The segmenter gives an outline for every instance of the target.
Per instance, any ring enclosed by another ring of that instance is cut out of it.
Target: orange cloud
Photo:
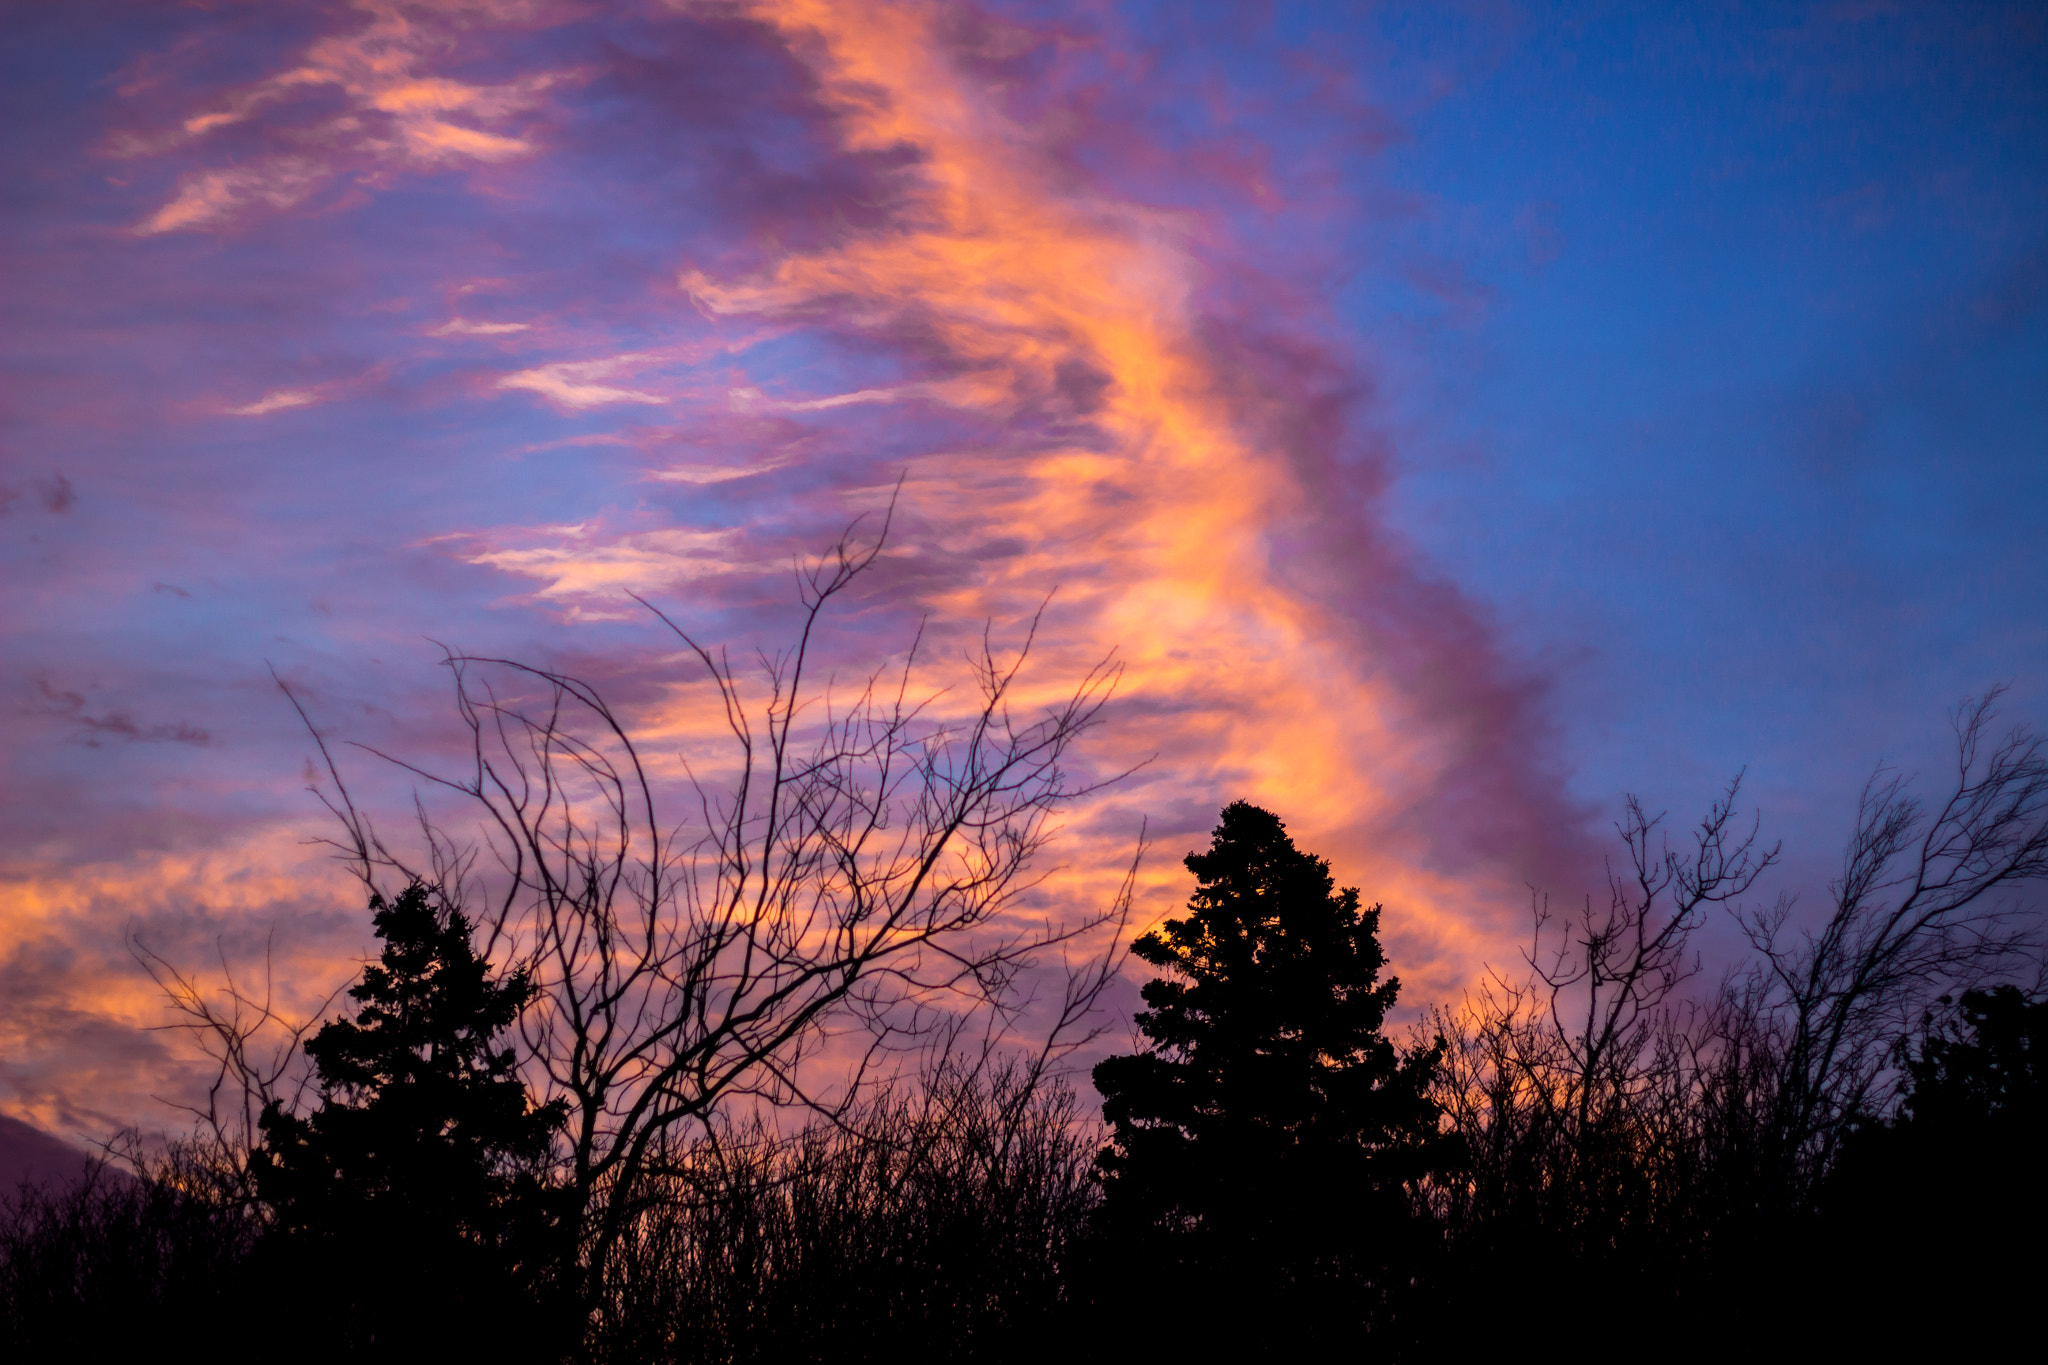
[[[451,30],[481,24],[533,22],[550,7],[538,4],[438,3],[434,0],[357,0],[354,8],[369,20],[355,31],[312,42],[299,65],[230,94],[217,107],[187,116],[172,130],[118,137],[109,149],[117,156],[138,156],[162,152],[248,121],[258,110],[310,90],[338,90],[347,102],[347,111],[297,131],[294,150],[274,152],[233,168],[203,170],[182,179],[173,198],[136,227],[143,234],[216,229],[252,208],[289,209],[347,170],[374,175],[390,165],[420,169],[511,160],[533,152],[533,143],[502,126],[536,109],[549,88],[575,73],[546,71],[508,82],[474,85],[420,70]]]
[[[941,5],[789,1],[752,7],[810,65],[851,149],[915,148],[917,189],[901,230],[854,236],[827,249],[787,257],[752,279],[716,280],[693,270],[680,283],[713,316],[842,316],[863,327],[913,321],[968,371],[946,396],[1001,420],[1079,369],[1097,377],[1088,439],[1034,454],[932,456],[913,468],[905,493],[933,525],[1011,534],[1029,547],[929,603],[947,618],[1003,617],[1053,583],[1064,583],[1058,655],[1069,665],[1116,648],[1127,661],[1125,713],[1176,714],[1176,765],[1210,791],[1267,802],[1293,819],[1307,844],[1336,853],[1342,872],[1428,926],[1425,935],[1463,972],[1477,949],[1498,947],[1499,902],[1518,908],[1520,879],[1508,868],[1426,871],[1423,848],[1400,830],[1402,807],[1449,762],[1448,744],[1330,611],[1289,586],[1273,568],[1275,538],[1318,513],[1309,490],[1261,436],[1197,335],[1196,219],[1144,210],[1079,188],[1030,129],[1008,120],[989,85],[969,72]],[[1123,741],[1134,751],[1163,737],[1147,726]]]
[[[224,222],[251,205],[262,204],[274,210],[285,210],[302,201],[325,179],[322,170],[302,157],[275,157],[254,168],[203,171],[182,179],[174,197],[138,226],[137,231],[145,235],[208,228]]]
[[[551,615],[610,621],[640,614],[624,595],[688,589],[716,610],[786,603],[788,554],[817,548],[805,526],[877,509],[904,475],[887,582],[914,610],[855,621],[838,658],[867,662],[909,643],[876,625],[923,613],[937,719],[971,700],[956,661],[986,619],[1011,633],[1057,587],[1019,705],[1048,703],[1107,654],[1127,665],[1119,697],[1089,756],[1102,772],[1154,761],[1071,816],[1037,911],[1054,916],[1110,900],[1141,816],[1193,843],[1224,801],[1241,795],[1279,810],[1303,842],[1390,909],[1385,925],[1413,1005],[1456,991],[1483,957],[1503,958],[1531,871],[1508,854],[1449,852],[1420,818],[1453,770],[1514,774],[1456,709],[1490,660],[1452,595],[1418,598],[1398,551],[1353,555],[1309,587],[1287,564],[1298,544],[1369,539],[1380,529],[1343,486],[1317,477],[1288,431],[1309,393],[1278,365],[1262,371],[1219,348],[1203,290],[1217,228],[1198,214],[1147,209],[1090,186],[1059,158],[1053,130],[1016,119],[978,59],[1031,36],[961,29],[961,7],[908,1],[760,2],[744,9],[808,70],[802,95],[830,113],[816,122],[839,153],[876,155],[877,215],[813,236],[749,235],[745,253],[661,265],[681,291],[637,298],[613,335],[601,302],[516,300],[530,322],[411,322],[398,335],[437,357],[452,348],[420,338],[505,337],[499,372],[416,384],[405,401],[529,393],[554,411],[498,407],[539,427],[520,455],[597,443],[619,449],[594,479],[628,465],[618,501],[529,509],[529,524],[411,541],[508,576]],[[348,113],[275,140],[292,149],[191,173],[142,226],[144,233],[215,230],[261,209],[288,213],[345,170],[370,187],[396,169],[543,156],[546,123],[522,124],[570,74],[480,85],[432,69],[466,28],[541,23],[545,5],[376,3],[356,30],[312,43],[284,74],[208,104],[165,135],[203,145],[307,88],[345,96]],[[121,906],[237,927],[262,920],[316,882],[362,925],[333,866],[307,862],[297,825],[264,824],[223,839],[206,855],[141,851],[118,866],[18,866],[0,917],[21,944],[119,943]],[[621,680],[649,742],[715,776],[722,715],[680,679]],[[118,953],[60,973],[55,946],[37,964],[70,1017],[133,1033],[160,1014]],[[750,346],[808,329],[851,338],[860,364],[762,376],[739,363]],[[363,390],[363,382],[299,383],[290,368],[247,383],[226,414],[252,418]],[[941,437],[855,460],[816,435],[829,422],[881,431],[936,411]],[[1186,891],[1178,843],[1160,848],[1144,872],[1144,912],[1173,910]],[[8,1081],[39,1122],[72,1112],[63,1085],[42,1072]],[[97,1113],[135,1118],[150,1057],[138,1052]],[[15,1055],[59,1055],[59,1039],[18,1011]],[[1375,634],[1368,618],[1412,597],[1437,618]],[[308,950],[289,965],[306,987],[331,977],[335,955]],[[464,257],[448,273],[501,268]]]

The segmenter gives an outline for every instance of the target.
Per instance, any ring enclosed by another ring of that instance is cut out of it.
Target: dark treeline
[[[1130,949],[1150,970],[1134,1050],[1095,1067],[1096,1112],[1065,1075],[1119,959],[1081,954],[1039,1046],[973,1045],[934,999],[1014,1020],[1021,967],[1096,930],[1118,938],[1129,895],[1094,919],[1020,936],[1009,912],[1069,786],[1059,760],[1092,720],[1113,673],[1091,673],[1067,704],[1026,722],[1009,709],[1020,658],[980,657],[981,713],[929,723],[901,685],[874,686],[802,737],[803,650],[770,660],[771,702],[750,713],[722,661],[685,638],[726,708],[743,773],[691,845],[663,832],[637,750],[597,694],[575,680],[494,660],[450,659],[476,762],[444,785],[483,808],[492,884],[477,855],[428,825],[420,857],[401,857],[356,809],[331,761],[329,795],[382,945],[337,1012],[289,1026],[248,995],[212,996],[142,952],[222,1069],[196,1136],[165,1149],[132,1148],[81,1186],[20,1190],[0,1220],[0,1349],[11,1358],[106,1358],[232,1335],[314,1359],[442,1358],[614,1362],[1122,1359],[1143,1355],[1403,1359],[1525,1349],[1793,1356],[2009,1336],[2040,1289],[2047,1011],[2027,900],[2048,872],[2048,750],[2024,729],[1996,735],[1991,700],[1959,710],[1954,779],[1930,802],[1885,774],[1867,788],[1831,899],[1809,912],[1752,899],[1777,855],[1738,814],[1736,786],[1684,837],[1630,802],[1608,894],[1561,913],[1541,901],[1524,961],[1407,1032],[1391,1027],[1401,990],[1379,945],[1381,915],[1259,807],[1227,806],[1208,849],[1188,855],[1195,895]],[[806,580],[811,621],[874,557],[843,546]],[[1703,975],[1695,940],[1717,916],[1749,951],[1720,977]],[[906,1074],[867,1068],[905,1054],[924,1059]]]
[[[1379,1028],[1395,984],[1245,954],[1264,980],[1206,1017],[1218,1026],[1297,1039],[1314,1054],[1294,1060],[1259,1037],[1195,1039],[1179,1051],[1198,1078],[1161,1061],[1190,1030],[1147,1029],[1160,1047],[1104,1064],[1112,1127],[1092,1123],[1067,1085],[1015,1061],[943,1059],[924,1079],[791,1135],[757,1119],[723,1126],[669,1155],[608,1262],[594,1314],[549,1291],[546,1184],[485,1180],[473,1211],[418,1199],[459,1184],[446,1168],[317,1192],[279,1191],[275,1139],[249,1157],[194,1142],[72,1188],[19,1191],[0,1230],[0,1337],[21,1359],[148,1349],[234,1325],[307,1342],[315,1359],[466,1352],[506,1358],[674,1361],[1089,1358],[1231,1338],[1278,1357],[1314,1348],[1357,1359],[1460,1350],[1467,1333],[1522,1330],[1586,1295],[1600,1334],[1677,1333],[1702,1355],[1754,1340],[1839,1348],[1863,1335],[2006,1333],[2039,1289],[2043,1182],[2048,1004],[2009,985],[1934,1001],[1918,1028],[1892,1039],[1895,1089],[1874,1074],[1855,1104],[1800,1132],[1785,1126],[1786,1031],[1764,1032],[1744,977],[1712,1007],[1653,1013],[1603,1038],[1496,995],[1463,1015],[1439,1014],[1443,1037],[1400,1054]],[[1376,955],[1370,919],[1347,896],[1321,928],[1350,929],[1352,961]],[[539,1164],[503,1131],[483,1134],[474,1172]],[[1164,1025],[1186,974],[1155,980],[1150,1019]],[[1267,927],[1330,949],[1283,909]],[[409,1143],[432,1153],[456,1131],[438,1124]],[[1333,899],[1311,888],[1292,908],[1327,912]],[[318,1116],[270,1130],[303,1143]],[[1203,924],[1213,956],[1232,945]],[[529,1104],[512,1119],[552,1121]]]
[[[755,1117],[719,1124],[656,1161],[589,1303],[562,1289],[576,1274],[544,1142],[562,1116],[531,1102],[494,1045],[525,987],[487,976],[462,916],[415,889],[377,914],[387,952],[355,992],[358,1008],[309,1040],[323,1101],[301,1117],[273,1104],[250,1151],[191,1141],[70,1188],[21,1190],[0,1227],[0,1331],[18,1359],[147,1350],[233,1323],[331,1359],[435,1357],[616,1361],[1006,1360],[1206,1351],[1227,1340],[1255,1357],[1411,1358],[1585,1312],[1601,1340],[1674,1333],[1666,1355],[1778,1354],[2006,1336],[2038,1292],[2048,1112],[2048,1000],[2008,984],[1924,1000],[1917,1026],[1845,1044],[1827,1108],[1793,1102],[1801,1019],[1746,969],[1707,1003],[1677,1000],[1686,915],[1762,866],[1752,847],[1636,865],[1612,907],[1516,988],[1496,987],[1401,1047],[1383,1029],[1399,983],[1382,978],[1376,919],[1267,813],[1239,803],[1225,811],[1190,913],[1139,940],[1138,956],[1157,967],[1139,1023],[1151,1046],[1098,1067],[1108,1123],[1093,1121],[1067,1083],[1015,1057],[942,1052],[922,1077],[792,1132]],[[1711,849],[1729,814],[1719,807],[1701,831]],[[1640,853],[1653,829],[1640,819],[1627,834]]]

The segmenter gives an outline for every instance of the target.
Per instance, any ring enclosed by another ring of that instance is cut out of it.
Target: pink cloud
[[[7,746],[48,777],[38,809],[7,805],[34,845],[6,868],[14,969],[95,1039],[157,1020],[115,943],[123,905],[137,905],[178,950],[304,916],[293,987],[309,994],[347,964],[352,888],[299,842],[319,832],[318,808],[298,791],[307,743],[268,688],[265,659],[294,676],[326,726],[431,764],[453,752],[429,635],[583,673],[673,750],[697,738],[672,646],[626,594],[655,594],[711,639],[773,648],[790,610],[790,562],[898,497],[893,547],[819,656],[846,678],[905,649],[922,622],[935,687],[988,622],[1011,633],[1050,597],[1031,696],[1047,696],[1113,651],[1127,674],[1087,764],[1104,773],[1151,763],[1071,820],[1044,912],[1097,897],[1145,818],[1164,843],[1144,876],[1148,915],[1185,895],[1177,858],[1237,795],[1268,803],[1388,910],[1387,929],[1414,1003],[1454,990],[1519,929],[1524,887],[1580,857],[1544,724],[1541,684],[1505,664],[1482,614],[1420,566],[1379,512],[1387,459],[1370,433],[1373,376],[1330,319],[1315,227],[1248,240],[1231,215],[1318,199],[1253,140],[1225,138],[1184,159],[1132,111],[1131,53],[1077,27],[1047,33],[959,8],[879,3],[645,12],[625,36],[591,34],[574,6],[371,4],[336,12],[325,30],[159,107],[145,131],[102,143],[135,184],[113,201],[142,227],[70,280],[134,322],[112,351],[98,334],[65,333],[74,370],[36,396],[41,431],[105,433],[77,446],[78,511],[30,520],[49,540],[19,562],[38,631],[23,653],[52,681],[8,721]],[[86,1113],[63,1088],[64,1038],[42,1030],[14,1084],[25,1113]],[[127,1112],[162,1054],[129,1039],[96,1116]],[[387,774],[365,788],[402,813],[411,788]]]

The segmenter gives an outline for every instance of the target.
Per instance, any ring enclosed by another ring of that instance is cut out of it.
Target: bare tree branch
[[[535,1088],[571,1106],[563,1173],[585,1207],[586,1258],[594,1273],[629,1233],[652,1175],[672,1164],[684,1137],[708,1135],[735,1105],[797,1106],[829,1119],[845,1113],[892,1058],[979,1010],[993,1027],[1032,1003],[1017,985],[1042,955],[1108,937],[1109,949],[1067,966],[1062,997],[1029,1071],[1036,1078],[1084,1040],[1095,1002],[1112,978],[1137,864],[1110,905],[1066,924],[1019,913],[1059,809],[1103,784],[1075,780],[1064,761],[1113,692],[1121,666],[1104,659],[1052,706],[1027,711],[1016,700],[1044,606],[1014,651],[999,650],[988,631],[967,661],[973,700],[915,692],[921,631],[899,670],[841,694],[811,681],[827,610],[876,562],[884,540],[856,541],[857,524],[823,557],[797,569],[803,616],[792,649],[760,660],[765,699],[753,703],[729,663],[652,604],[637,598],[678,640],[712,689],[731,750],[721,779],[700,781],[686,759],[695,822],[664,824],[656,785],[627,721],[586,681],[512,660],[445,653],[471,752],[459,773],[443,774],[367,749],[475,808],[483,831],[476,846],[461,844],[419,810],[422,854],[397,851],[354,802],[310,716],[280,680],[317,742],[336,794],[320,796],[344,830],[333,845],[372,889],[391,879],[418,880],[487,909],[478,929],[502,970],[525,972],[537,989],[518,1027]],[[825,1053],[846,1068],[813,1075]]]

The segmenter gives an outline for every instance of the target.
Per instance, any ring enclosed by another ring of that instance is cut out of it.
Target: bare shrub
[[[1940,804],[1923,806],[1903,777],[1882,769],[1868,784],[1825,914],[1803,921],[1789,898],[1759,909],[1739,901],[1778,855],[1733,822],[1739,782],[1710,811],[1681,853],[1654,839],[1659,823],[1631,799],[1620,832],[1629,857],[1605,908],[1554,917],[1540,901],[1524,976],[1493,975],[1462,1010],[1437,1010],[1430,1023],[1448,1042],[1435,1093],[1460,1141],[1461,1159],[1429,1188],[1459,1264],[1446,1283],[1538,1258],[1600,1273],[1601,1292],[1646,1315],[1743,1267],[1748,1274],[1794,1253],[1846,1132],[1897,1107],[1901,1040],[1948,995],[2022,970],[2039,948],[2018,892],[2048,875],[2048,752],[2024,726],[1992,742],[1997,691],[1955,712],[1956,769]],[[1723,905],[1754,951],[1704,1000],[1684,989],[1700,969],[1690,939],[1710,906]],[[1544,1289],[1518,1275],[1488,1281],[1504,1317],[1527,1313]]]
[[[197,1338],[231,1317],[248,1317],[240,1291],[262,1224],[239,1194],[236,1173],[209,1144],[186,1143],[152,1155],[126,1148],[135,1175],[108,1161],[95,1162],[79,1182],[24,1186],[0,1201],[0,1353],[12,1359],[116,1358],[161,1349],[164,1340]]]
[[[1063,1275],[1096,1198],[1091,1167],[1100,1133],[1083,1119],[1074,1091],[1019,1059],[969,1061],[948,1055],[915,1086],[879,1092],[837,1120],[783,1135],[760,1118],[720,1126],[667,1161],[608,1266],[601,1357],[608,1360],[706,1362],[897,1359],[998,1360],[1038,1355],[1061,1320]]]

